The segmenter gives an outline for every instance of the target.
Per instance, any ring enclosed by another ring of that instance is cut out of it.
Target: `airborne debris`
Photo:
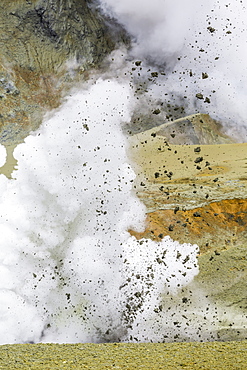
[[[203,157],[197,157],[194,162],[197,163],[199,163],[203,161]]]
[[[167,177],[171,179],[171,178],[173,174],[173,172],[169,171],[171,172],[167,173]],[[165,172],[165,171],[164,170],[164,172]]]
[[[207,30],[211,33],[214,33],[215,32],[215,28],[214,28],[210,26],[208,28],[207,26]]]
[[[194,212],[193,215],[195,217],[201,217],[201,214],[198,212]]]
[[[196,96],[197,99],[204,99],[203,94],[199,93],[197,93]]]

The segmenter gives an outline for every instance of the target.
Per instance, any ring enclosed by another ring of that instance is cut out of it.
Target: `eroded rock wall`
[[[14,1],[2,0],[0,6],[0,100],[1,104],[0,121],[0,141],[6,145],[17,143],[27,136],[30,131],[36,129],[39,125],[44,111],[58,106],[63,92],[77,79],[85,79],[87,70],[100,64],[104,57],[115,48],[118,43],[128,43],[128,38],[122,28],[113,21],[102,17],[91,1],[81,0],[52,0]]]

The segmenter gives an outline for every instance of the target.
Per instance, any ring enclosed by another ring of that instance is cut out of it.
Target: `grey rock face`
[[[20,62],[23,67],[36,68],[35,58],[30,58],[30,44],[35,38],[36,46],[36,50],[41,49],[44,51],[44,46],[51,48],[50,53],[60,59],[60,63],[68,57],[76,57],[77,61],[81,62],[84,68],[94,65],[101,61],[106,54],[116,46],[115,42],[119,41],[123,32],[120,27],[115,24],[114,33],[113,31],[95,8],[90,7],[91,2],[83,0],[82,1],[74,0],[63,1],[55,0],[38,0],[30,2],[26,2],[9,11],[8,16],[11,28],[17,37],[14,41],[22,43],[24,49],[21,55],[18,47],[15,51],[15,58]],[[43,68],[50,70],[49,58],[41,64]],[[60,65],[52,62],[52,67],[57,69]],[[18,35],[15,33],[18,29]],[[5,13],[8,13],[6,8]],[[116,32],[116,27],[119,32]],[[20,56],[23,57],[20,61]]]
[[[0,141],[6,145],[10,143],[19,142],[32,130],[38,127],[42,118],[42,111],[58,106],[62,93],[76,79],[86,79],[85,71],[100,64],[104,57],[116,47],[117,43],[128,42],[127,37],[122,28],[113,21],[102,17],[93,2],[82,0],[57,0],[11,1],[3,0],[0,5],[0,97],[1,105],[0,128]],[[69,61],[73,61],[75,73],[72,77],[65,65]]]
[[[234,142],[234,140],[222,132],[222,128],[219,122],[213,119],[209,115],[200,113],[177,119],[171,122],[167,122],[156,126],[148,130],[142,130],[144,131],[142,135],[149,136],[154,134],[165,139],[169,144],[174,145],[208,145],[229,144]]]

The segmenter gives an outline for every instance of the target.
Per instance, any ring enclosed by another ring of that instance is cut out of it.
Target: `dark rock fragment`
[[[197,217],[201,217],[201,214],[198,212],[196,212],[192,214],[194,215],[192,216]]]
[[[161,113],[160,109],[155,109],[152,113],[156,115],[157,115]]]
[[[211,33],[214,33],[215,32],[215,28],[214,28],[210,26],[208,28],[207,26],[207,30]]]
[[[197,99],[204,99],[203,94],[199,93],[197,93],[196,96]]]
[[[197,157],[194,162],[197,163],[199,163],[203,161],[203,157]]]

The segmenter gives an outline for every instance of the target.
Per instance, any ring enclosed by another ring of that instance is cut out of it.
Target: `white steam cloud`
[[[143,1],[137,0],[125,1],[101,0],[101,7],[103,11],[118,19],[133,36],[132,48],[131,52],[133,57],[155,65],[165,72],[167,76],[159,76],[155,83],[150,89],[154,101],[158,99],[168,103],[185,107],[185,115],[200,112],[209,114],[214,118],[220,121],[224,127],[225,132],[239,142],[247,141],[247,127],[246,123],[247,109],[246,99],[247,91],[247,25],[247,8],[245,2],[240,0],[227,1],[175,0],[147,0]]]
[[[197,245],[181,244],[166,237],[159,244],[148,240],[138,241],[128,233],[128,229],[140,229],[144,226],[145,208],[132,192],[132,183],[135,177],[126,153],[126,141],[120,126],[130,123],[133,112],[148,105],[178,103],[184,105],[188,114],[199,110],[221,119],[231,134],[244,137],[246,110],[245,98],[246,92],[246,9],[242,1],[161,1],[101,1],[102,9],[118,19],[133,36],[132,48],[127,56],[120,49],[111,55],[115,60],[101,78],[94,78],[70,96],[60,109],[48,116],[38,131],[29,136],[13,153],[19,164],[12,180],[0,175],[0,323],[1,343],[46,342],[156,341],[213,339],[217,324],[214,308],[200,292],[187,287],[198,272],[197,257],[198,249]],[[158,73],[150,76],[150,63],[157,66]],[[6,155],[0,146],[0,156],[4,165]],[[131,69],[135,60],[143,60]],[[204,99],[195,98],[199,92]]]
[[[166,64],[168,58],[173,58],[183,46],[185,36],[188,32],[191,23],[196,14],[196,10],[200,2],[191,0],[176,0],[172,1],[162,0],[147,1],[135,0],[124,0],[120,1],[108,0],[101,0],[103,10],[119,20],[133,37],[133,53],[138,56],[150,58],[158,64]]]
[[[100,79],[69,97],[62,107],[43,123],[39,130],[31,135],[15,149],[14,155],[18,160],[18,169],[14,173],[15,179],[11,180],[2,175],[0,179],[1,190],[0,211],[1,215],[0,226],[0,282],[0,323],[1,343],[36,342],[95,342],[119,340],[161,340],[164,336],[165,328],[172,319],[171,314],[160,314],[164,294],[172,295],[189,283],[198,272],[197,259],[198,247],[187,244],[181,245],[167,237],[160,243],[143,240],[139,242],[127,232],[128,228],[142,228],[145,216],[145,208],[132,192],[133,171],[128,163],[125,140],[119,124],[130,120],[132,94],[129,85],[114,80]],[[145,327],[145,319],[157,323],[153,329]]]

